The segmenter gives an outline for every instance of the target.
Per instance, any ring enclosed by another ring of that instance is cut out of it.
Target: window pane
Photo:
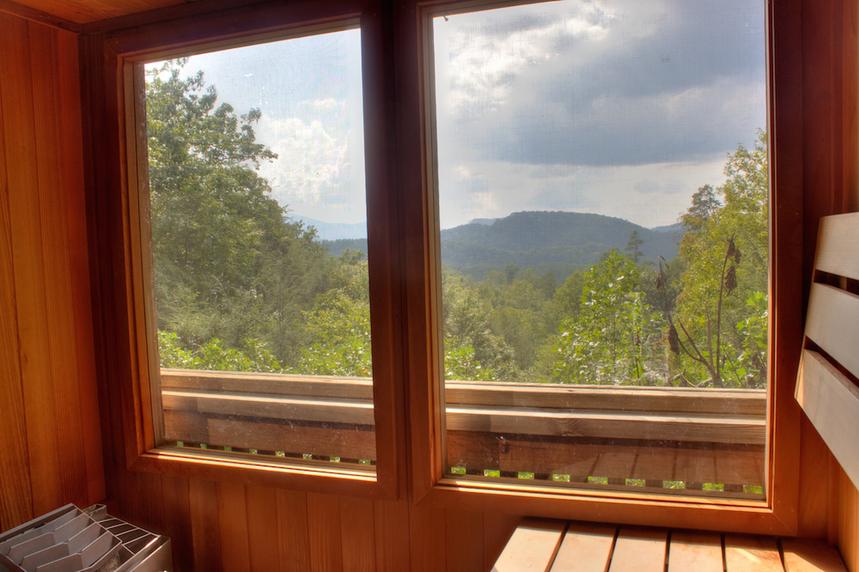
[[[154,309],[160,364],[165,439],[168,445],[234,454],[352,464],[370,470],[375,462],[366,231],[360,30],[352,29],[163,61],[146,65],[146,124],[148,144],[151,245],[154,269]]]
[[[768,198],[764,7],[763,0],[565,1],[434,16],[435,113],[442,277],[443,372],[446,385],[446,468],[451,475],[591,488],[763,497],[768,347]]]

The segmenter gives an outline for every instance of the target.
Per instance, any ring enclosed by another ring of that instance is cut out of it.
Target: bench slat
[[[612,526],[584,523],[570,523],[551,569],[552,572],[605,572],[609,565],[615,538],[616,528]]]
[[[611,562],[610,572],[664,572],[667,543],[667,531],[656,529],[622,528],[618,534]]]
[[[839,554],[836,549],[821,542],[798,539],[782,539],[782,546],[786,572],[846,572],[846,568]]]
[[[721,535],[715,533],[673,532],[671,536],[669,554],[669,563],[668,572],[723,572],[722,542]]]
[[[765,537],[726,535],[725,540],[725,568],[727,572],[783,572],[783,567],[776,539]]]
[[[561,542],[567,522],[556,520],[526,519],[514,532],[492,569],[495,572],[545,572],[552,563],[556,552]]]

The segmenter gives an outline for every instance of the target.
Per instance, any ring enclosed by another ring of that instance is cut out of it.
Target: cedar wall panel
[[[76,36],[0,12],[0,236],[0,433],[3,445],[0,449],[0,530],[68,502],[86,505],[104,498],[104,482],[94,358],[82,162],[80,95]]]

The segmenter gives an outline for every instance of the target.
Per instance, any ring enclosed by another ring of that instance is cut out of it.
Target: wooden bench
[[[555,520],[525,519],[516,529],[491,570],[499,572],[658,572],[762,572],[779,571],[798,572],[813,571],[830,572],[847,571],[836,549],[822,542],[801,539],[768,537],[607,525]]]
[[[796,387],[796,399],[854,485],[859,487],[859,404],[859,301],[859,212],[821,218],[805,331],[802,359]]]

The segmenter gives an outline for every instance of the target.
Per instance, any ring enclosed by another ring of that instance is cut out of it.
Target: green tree
[[[152,240],[159,329],[174,333],[190,348],[199,348],[215,339],[224,347],[244,352],[253,350],[244,346],[248,340],[261,340],[283,363],[294,364],[305,338],[302,310],[310,307],[317,294],[331,286],[329,258],[311,230],[288,220],[286,211],[272,198],[269,183],[256,172],[261,163],[276,156],[256,140],[254,129],[262,116],[257,109],[240,116],[229,104],[219,102],[215,88],[206,84],[202,73],[183,77],[184,60],[176,60],[148,73],[146,93]]]
[[[692,385],[759,387],[766,383],[766,295],[768,288],[768,172],[766,134],[761,132],[752,150],[741,146],[729,156],[725,167],[726,181],[718,190],[719,200],[709,191],[696,193],[692,206],[684,219],[687,230],[681,243],[679,257],[686,268],[679,280],[680,288],[671,320],[675,328],[669,332],[684,380]]]
[[[604,258],[585,273],[579,314],[573,318],[567,318],[562,321],[558,333],[550,343],[551,350],[545,354],[552,356],[550,377],[554,381],[564,383],[603,384],[644,384],[662,377],[663,373],[654,371],[654,365],[660,363],[654,358],[660,338],[660,316],[646,301],[640,286],[640,268],[629,258],[612,249]]]

